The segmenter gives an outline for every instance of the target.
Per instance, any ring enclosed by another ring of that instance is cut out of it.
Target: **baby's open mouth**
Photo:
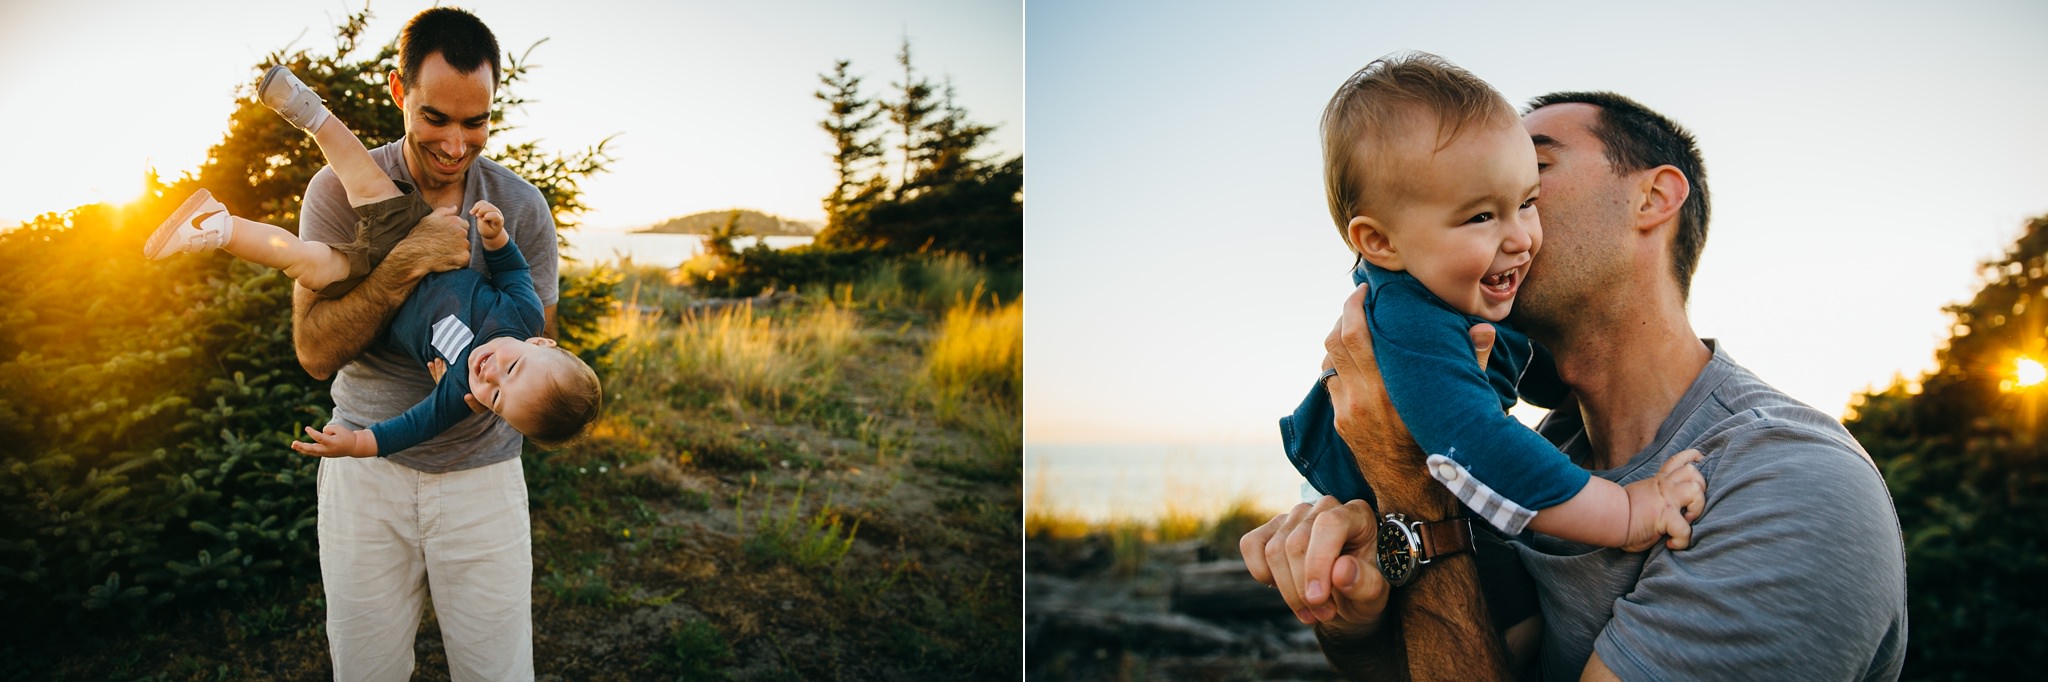
[[[1482,285],[1497,291],[1504,292],[1513,290],[1522,268],[1518,267],[1482,278]]]

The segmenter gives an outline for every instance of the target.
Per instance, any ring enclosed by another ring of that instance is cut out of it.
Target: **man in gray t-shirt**
[[[463,215],[478,201],[489,201],[503,212],[508,233],[528,260],[538,295],[551,328],[559,285],[556,231],[547,202],[535,187],[488,158],[476,158],[461,187],[458,208]],[[335,402],[334,418],[350,428],[361,429],[397,415],[429,395],[435,383],[426,371],[397,350],[375,343],[336,373],[330,392]],[[486,412],[475,414],[421,445],[389,456],[393,461],[422,472],[442,473],[480,467],[518,457],[522,436],[503,421]],[[303,239],[328,242],[352,240],[356,216],[331,169],[323,168],[308,185],[299,231]],[[405,138],[370,151],[371,157],[395,179],[413,182],[402,154]],[[473,219],[468,228],[469,268],[485,273],[482,240],[476,237]]]
[[[1687,550],[1633,553],[1575,545],[1527,532],[1511,542],[1537,585],[1543,616],[1542,639],[1507,637],[1522,675],[1551,679],[1790,679],[1885,680],[1898,678],[1907,639],[1903,544],[1893,504],[1877,467],[1836,420],[1777,391],[1735,363],[1719,343],[1700,340],[1691,328],[1684,304],[1707,230],[1706,174],[1691,135],[1669,119],[1612,93],[1559,93],[1536,99],[1524,120],[1538,151],[1545,244],[1516,303],[1513,320],[1550,351],[1577,401],[1553,412],[1537,430],[1594,475],[1624,484],[1650,476],[1672,455],[1691,448],[1702,451],[1707,500]],[[1377,515],[1426,512],[1324,500],[1282,515],[1243,538],[1247,567],[1256,579],[1275,586],[1303,623],[1313,623],[1330,662],[1353,675],[1405,665],[1419,678],[1462,674],[1427,666],[1485,659],[1488,642],[1395,640],[1383,620],[1391,594],[1429,583],[1390,588],[1376,566]],[[1361,305],[1362,289],[1353,293],[1325,360],[1338,431],[1365,467],[1400,457],[1389,435],[1402,432],[1379,384]]]
[[[415,447],[380,458],[334,458],[322,460],[317,483],[320,556],[333,675],[338,680],[408,679],[413,673],[414,641],[430,587],[452,677],[459,679],[533,679],[531,605],[532,553],[526,489],[519,457],[523,438],[499,418],[477,414]],[[394,179],[411,182],[429,205],[466,214],[477,201],[489,201],[502,211],[505,228],[529,263],[534,286],[543,306],[544,335],[553,338],[559,262],[553,213],[538,189],[480,153],[488,141],[490,109],[501,72],[497,40],[476,16],[451,8],[432,8],[409,20],[399,39],[399,70],[389,75],[389,92],[405,115],[405,136],[369,154]],[[461,228],[422,221],[361,284],[341,297],[327,301],[300,287],[294,296],[294,342],[302,365],[317,378],[333,375],[334,422],[357,430],[394,416],[424,398],[436,383],[427,368],[373,342],[424,274],[466,266],[484,271],[485,262],[473,223]],[[357,217],[332,169],[322,169],[307,186],[299,231],[307,241],[350,242]]]

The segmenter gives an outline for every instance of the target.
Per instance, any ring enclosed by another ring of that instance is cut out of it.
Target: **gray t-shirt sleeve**
[[[559,258],[556,226],[549,206],[538,189],[521,181],[518,185],[517,201],[509,201],[498,207],[505,215],[506,227],[529,265],[535,291],[543,307],[555,305],[559,297]]]
[[[329,243],[348,243],[353,241],[358,216],[348,202],[345,190],[331,167],[322,167],[309,183],[303,199],[300,218],[299,235],[302,240]]]
[[[1904,638],[1890,636],[1904,591],[1901,543],[1885,486],[1876,469],[1855,450],[1812,429],[1766,418],[1732,429],[1700,445],[1708,455],[1708,502],[1694,528],[1694,548],[1680,551],[1652,549],[1635,588],[1614,603],[1613,618],[1594,644],[1603,662],[1623,679],[1735,679],[1767,670],[1773,679],[1895,679],[1899,670],[1870,670],[1873,660],[1889,660],[1875,649]]]

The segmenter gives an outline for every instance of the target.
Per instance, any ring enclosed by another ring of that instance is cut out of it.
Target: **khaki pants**
[[[531,604],[532,558],[528,498],[520,459],[440,475],[423,473],[380,458],[329,458],[320,463],[318,482],[318,532],[334,678],[338,680],[410,680],[414,669],[414,645],[425,597],[431,591],[453,680],[533,680]]]

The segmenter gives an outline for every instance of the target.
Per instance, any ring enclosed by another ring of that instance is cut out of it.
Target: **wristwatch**
[[[1377,542],[1377,562],[1382,573],[1391,586],[1400,587],[1413,581],[1421,567],[1437,558],[1469,550],[1473,547],[1471,519],[1462,517],[1430,522],[1409,522],[1403,514],[1387,513],[1379,524]]]

